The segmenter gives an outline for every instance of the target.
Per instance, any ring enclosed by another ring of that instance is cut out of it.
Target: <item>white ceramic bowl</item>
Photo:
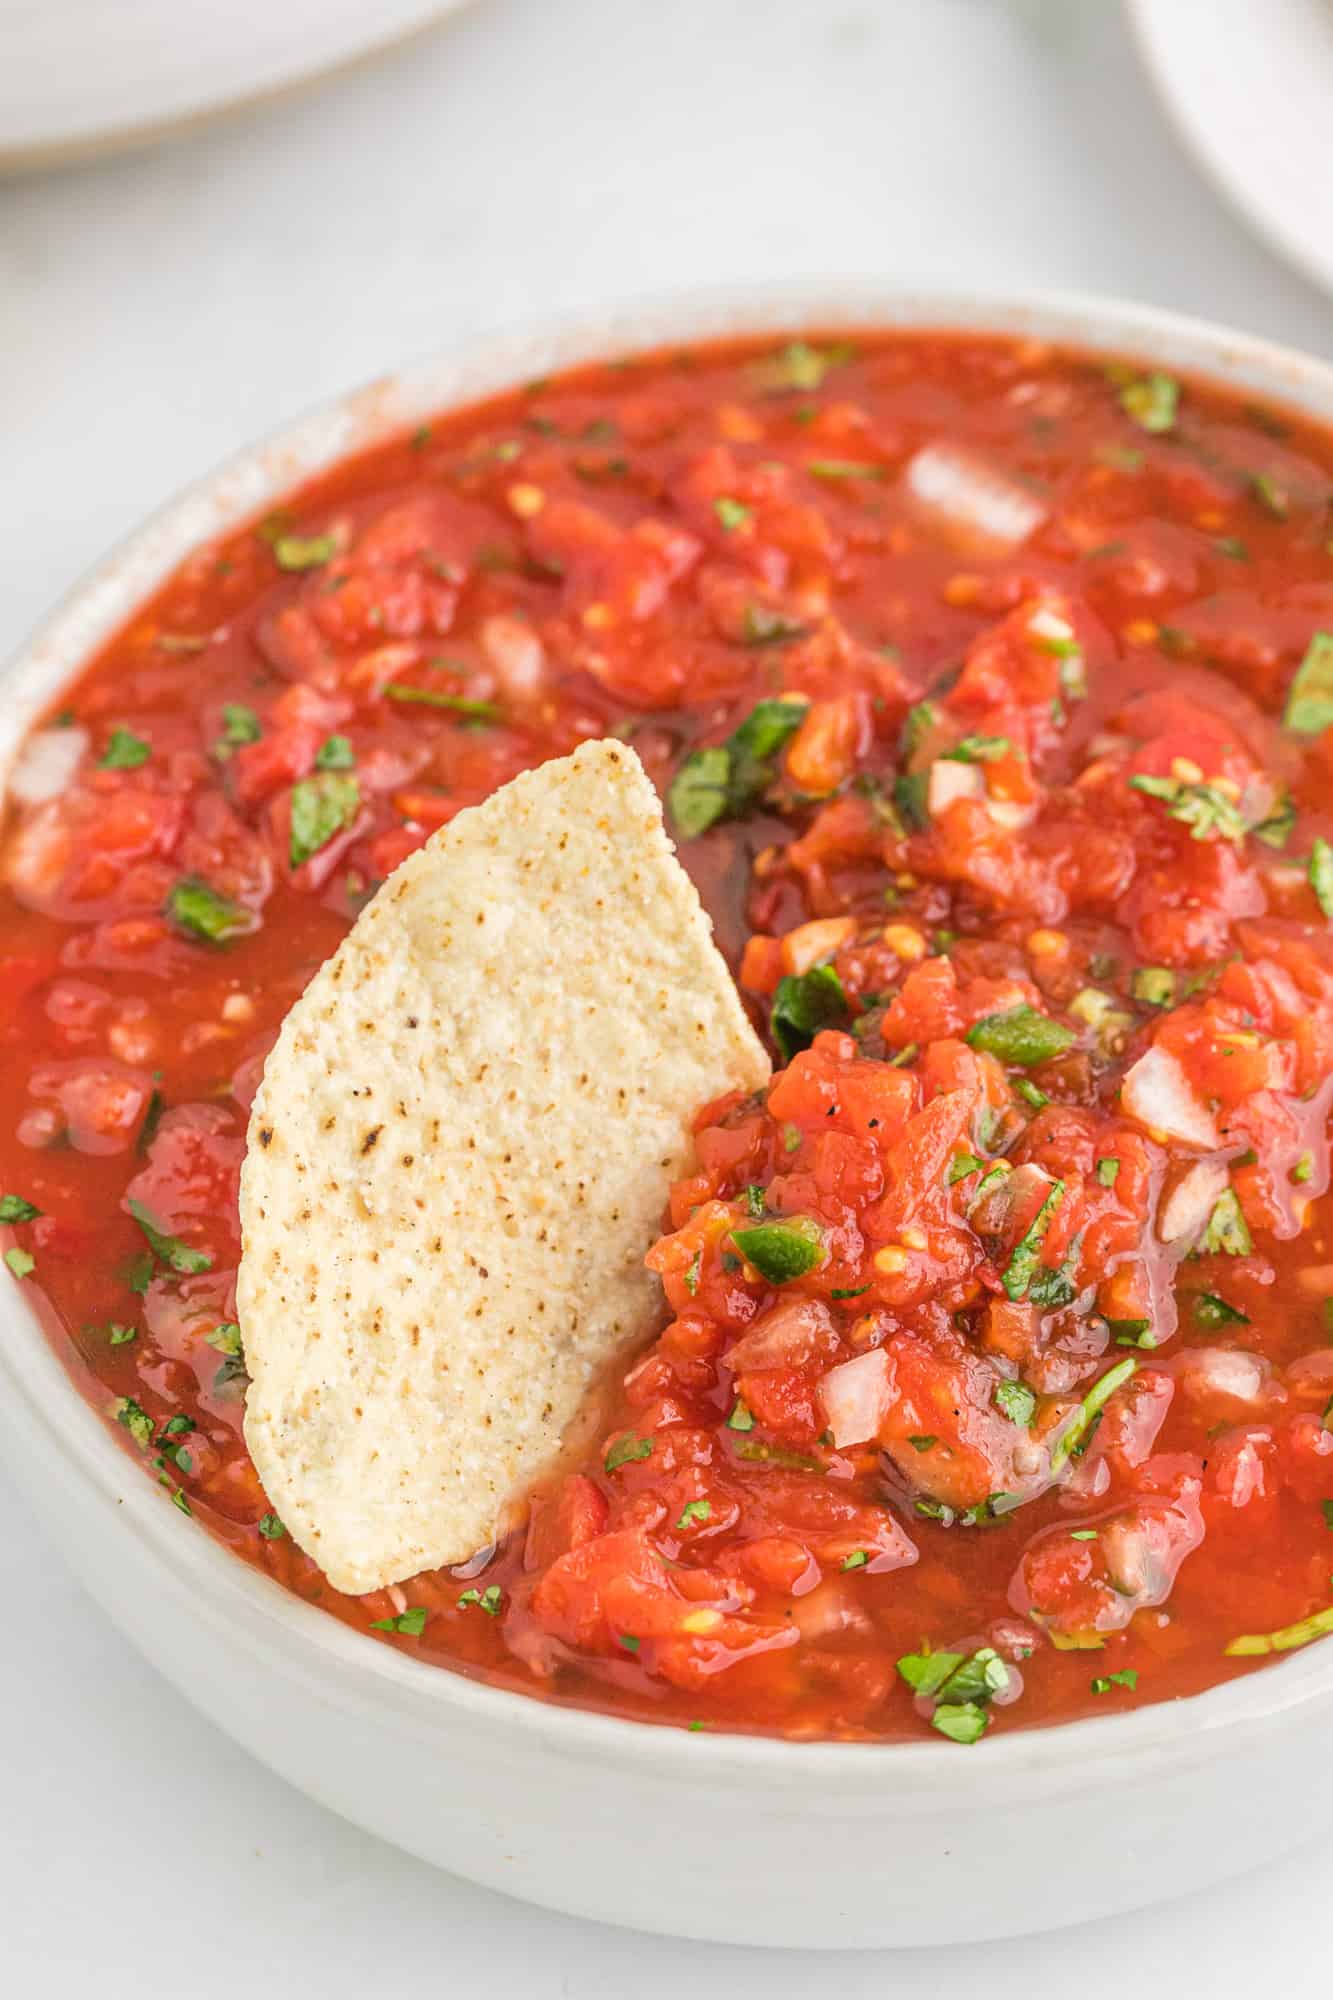
[[[419,1664],[309,1607],[231,1556],[183,1518],[76,1393],[17,1286],[0,1286],[0,1411],[9,1461],[87,1588],[176,1686],[263,1761],[329,1807],[441,1867],[554,1908],[645,1929],[723,1941],[845,1947],[998,1937],[1116,1913],[1223,1877],[1294,1844],[1333,1817],[1333,1641],[1195,1698],[961,1747],[934,1740],[892,1746],[808,1744],[673,1730],[551,1706]],[[1199,371],[1333,422],[1333,369],[1286,350],[1154,310],[1076,299],[1007,303],[850,284],[678,301],[604,316],[570,328],[476,341],[358,391],[227,464],[181,497],[81,584],[10,669],[0,725],[0,771],[34,713],[195,543],[241,521],[344,454],[438,409],[600,354],[738,331],[837,325],[941,326],[1021,332]]]

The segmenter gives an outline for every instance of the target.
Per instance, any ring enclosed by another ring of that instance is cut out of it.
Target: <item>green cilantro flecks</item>
[[[113,729],[102,756],[98,761],[98,768],[112,770],[130,770],[138,768],[148,761],[151,754],[151,744],[124,727],[118,726]]]
[[[253,911],[213,890],[208,883],[197,877],[186,877],[175,884],[168,895],[165,908],[168,916],[179,929],[212,944],[224,944],[232,938],[252,931],[257,926]]]
[[[780,981],[774,995],[770,1017],[770,1027],[773,1038],[787,1062],[810,1045],[817,1033],[824,1029],[845,1025],[850,1011],[841,979],[833,965],[818,965],[801,974],[784,976]]]
[[[212,1268],[213,1259],[205,1253],[191,1248],[178,1239],[163,1232],[143,1204],[131,1196],[127,1201],[128,1209],[144,1235],[154,1256],[174,1272],[184,1275],[196,1275]]]
[[[461,1593],[457,1600],[458,1608],[474,1606],[493,1618],[499,1615],[503,1600],[503,1592],[499,1585],[493,1583],[480,1592],[474,1586]]]
[[[289,846],[290,865],[294,869],[300,867],[354,821],[360,805],[360,789],[355,777],[333,772],[323,772],[299,781],[292,789]]]
[[[427,1608],[422,1606],[411,1606],[400,1614],[371,1622],[371,1629],[408,1636],[419,1637],[423,1630],[428,1616]]]
[[[1317,736],[1333,721],[1333,632],[1318,631],[1313,636],[1298,668],[1288,693],[1283,719],[1285,727],[1302,736]]]
[[[801,723],[808,704],[799,700],[771,699],[761,701],[723,743],[694,750],[684,759],[669,788],[668,803],[674,825],[683,838],[695,838],[719,821],[741,817],[759,800],[773,779],[775,760]]]

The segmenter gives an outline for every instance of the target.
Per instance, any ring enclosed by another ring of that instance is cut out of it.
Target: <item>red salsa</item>
[[[420,1657],[531,1695],[691,1726],[879,1740],[937,1732],[956,1741],[1192,1693],[1333,1630],[1333,1249],[1328,1118],[1333,1079],[1333,439],[1215,388],[1028,342],[927,333],[715,346],[584,369],[444,418],[336,468],[268,519],[196,552],[85,671],[23,753],[0,849],[3,1253],[78,1383],[183,1513],[300,1596]],[[236,1186],[249,1102],[282,1017],[380,882],[436,829],[526,767],[612,733],[641,755],[777,1067],[767,1092],[701,1109],[695,1162],[648,1257],[665,1294],[658,1336],[590,1406],[584,1439],[495,1551],[364,1599],[335,1594],[272,1512],[244,1450]]]

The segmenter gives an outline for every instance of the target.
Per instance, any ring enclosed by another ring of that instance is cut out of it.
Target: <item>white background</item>
[[[0,188],[0,658],[91,560],[187,479],[300,408],[462,330],[718,280],[864,272],[1006,289],[1056,285],[1124,294],[1214,316],[1333,356],[1333,307],[1251,240],[1198,179],[1164,124],[1113,0],[484,0],[451,27],[321,91],[211,129],[164,150]],[[1024,2000],[1037,1991],[1099,2000],[1131,1982],[1141,1999],[1326,1994],[1333,1846],[1324,1844],[1205,1897],[1111,1925],[993,1946],[846,1955],[840,1961],[649,1940],[539,1913],[428,1871],[310,1805],[239,1752],[159,1680],[80,1594],[0,1471],[0,1718],[0,1984],[5,1992],[80,1990],[106,2000],[157,1985],[195,1996],[416,1992],[653,2000],[678,1990],[793,2000],[836,1978],[843,1994]],[[1042,1883],[1032,1881],[1030,1917],[1042,1917]]]

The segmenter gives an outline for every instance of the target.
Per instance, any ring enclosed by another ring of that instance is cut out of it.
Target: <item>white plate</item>
[[[144,141],[236,105],[287,90],[416,32],[465,4],[465,0],[258,0],[47,0],[0,0],[0,171],[58,162],[109,146]]]
[[[1333,293],[1333,0],[1127,0],[1142,55],[1165,106],[1199,165],[1272,247]]]

